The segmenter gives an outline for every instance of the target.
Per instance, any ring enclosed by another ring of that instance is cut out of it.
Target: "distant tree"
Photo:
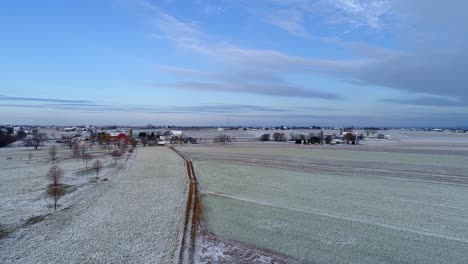
[[[63,195],[63,186],[62,182],[64,173],[62,169],[60,169],[57,165],[53,165],[48,172],[46,176],[48,177],[49,181],[48,190],[48,194],[54,201],[54,210],[56,211],[59,198]]]
[[[290,138],[289,136],[290,140],[291,141],[295,141],[299,139],[299,135],[296,133],[290,133]]]
[[[76,141],[73,143],[72,152],[73,157],[78,159],[80,155],[80,146],[78,142],[79,141]]]
[[[145,137],[143,137],[140,139],[143,146],[146,147],[148,143],[148,139]]]
[[[343,139],[348,143],[346,144],[350,144],[350,143],[354,145],[356,142],[357,138],[355,134],[351,132],[347,132],[343,137]]]
[[[138,142],[134,139],[130,139],[130,141],[129,142],[133,149],[134,148],[137,146]]]
[[[38,133],[33,133],[32,143],[33,147],[37,150],[39,146],[43,144],[47,139],[47,135],[44,133],[40,133],[36,132]]]
[[[53,145],[49,147],[49,153],[50,161],[54,161],[56,160],[57,150],[57,146],[55,145]]]
[[[183,136],[179,136],[175,135],[176,136],[172,136],[170,139],[170,144],[182,144],[184,142],[184,138]]]
[[[367,137],[369,137],[369,135],[373,134],[377,134],[379,129],[377,128],[372,127],[368,127],[364,129]]]
[[[269,141],[270,139],[270,135],[271,134],[267,133],[260,136],[260,141]]]
[[[87,154],[82,155],[81,157],[84,162],[85,162],[86,168],[88,168],[88,162],[93,158],[92,155],[85,153]]]
[[[21,140],[25,138],[26,138],[27,135],[26,134],[24,130],[23,129],[19,129],[16,133],[15,138],[16,136],[16,140]]]
[[[139,132],[138,136],[141,140],[141,138],[146,138],[147,136],[145,132]]]
[[[112,139],[111,135],[107,133],[101,133],[99,137],[99,139],[98,141],[101,146],[104,145],[108,148],[109,151],[110,147],[109,149],[110,145],[110,144],[112,140]]]
[[[273,134],[273,140],[275,141],[279,141],[280,135],[281,134],[277,132]]]
[[[117,163],[117,160],[122,156],[122,152],[118,150],[115,150],[111,152],[111,155],[114,160],[116,166]]]
[[[216,136],[213,140],[214,143],[225,144],[228,142],[231,142],[232,140],[230,136],[223,134],[219,134],[221,135]]]
[[[14,142],[15,142],[15,137],[7,133],[6,133],[2,130],[0,130],[0,147],[3,147],[8,145]]]
[[[364,140],[365,137],[364,134],[361,133],[358,137],[359,140]]]
[[[84,156],[86,154],[87,150],[87,146],[85,144],[81,144],[80,148],[80,152],[81,156]]]
[[[129,144],[127,141],[123,140],[120,141],[120,146],[119,144],[120,148],[121,154],[125,153],[128,150]]]
[[[95,160],[93,164],[92,163],[92,168],[96,173],[96,178],[99,178],[99,172],[103,167],[103,163],[99,160]]]
[[[290,133],[290,141],[303,140],[307,139],[306,138],[306,136],[302,134],[294,133]]]
[[[199,144],[198,143],[198,141],[199,139],[191,137],[183,137],[182,139],[183,143]]]
[[[312,144],[320,144],[321,142],[321,138],[319,136],[315,136],[315,135],[309,138],[309,143]]]
[[[287,140],[285,133],[281,133],[277,132],[273,134],[273,137],[274,141],[282,142]]]
[[[94,146],[99,137],[99,132],[98,134],[95,130],[91,129],[90,131],[89,129],[91,144],[92,145]]]
[[[325,143],[327,144],[331,144],[332,140],[332,136],[331,135],[327,135],[326,137],[325,135]]]
[[[72,149],[73,145],[73,137],[69,135],[62,135],[61,138],[60,142],[67,146],[68,147],[70,148],[68,149]]]

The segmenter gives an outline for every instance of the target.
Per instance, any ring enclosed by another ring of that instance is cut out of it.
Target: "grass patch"
[[[9,232],[7,229],[0,225],[0,239],[2,239],[6,237],[10,234],[10,230]]]
[[[96,172],[91,168],[84,168],[86,169],[77,170],[79,171],[75,171],[71,174],[74,176],[83,176],[94,173]]]
[[[46,215],[42,215],[30,217],[22,226],[23,227],[25,227],[30,226],[43,221],[48,215],[48,214]]]

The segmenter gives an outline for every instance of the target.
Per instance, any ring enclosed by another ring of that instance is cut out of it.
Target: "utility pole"
[[[226,115],[226,128],[229,128],[229,117],[227,112]]]

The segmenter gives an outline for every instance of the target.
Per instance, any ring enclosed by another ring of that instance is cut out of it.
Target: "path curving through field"
[[[186,207],[183,230],[180,240],[178,252],[179,252],[179,263],[193,263],[194,261],[195,246],[197,233],[199,228],[199,224],[201,215],[201,208],[197,176],[196,178],[195,172],[192,161],[184,154],[178,150],[171,146],[170,149],[176,153],[184,160],[187,170],[187,174],[189,181],[189,190],[187,198]]]
[[[52,214],[40,222],[19,230],[0,241],[0,263],[168,263],[177,262],[178,235],[183,224],[187,190],[184,161],[168,148],[139,148],[133,161],[118,175],[114,175],[107,181],[96,182],[96,189],[82,200],[70,208]]]

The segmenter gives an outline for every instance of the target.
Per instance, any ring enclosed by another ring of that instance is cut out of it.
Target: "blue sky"
[[[468,10],[468,1],[456,0],[447,3],[443,1],[365,0],[256,0],[181,1],[176,0],[26,1],[3,1],[0,10],[0,111],[2,124],[105,124],[144,125],[150,123],[160,125],[224,125],[228,114],[231,125],[249,125],[408,126],[468,126],[468,56],[465,51],[468,44],[468,19],[463,10]]]

